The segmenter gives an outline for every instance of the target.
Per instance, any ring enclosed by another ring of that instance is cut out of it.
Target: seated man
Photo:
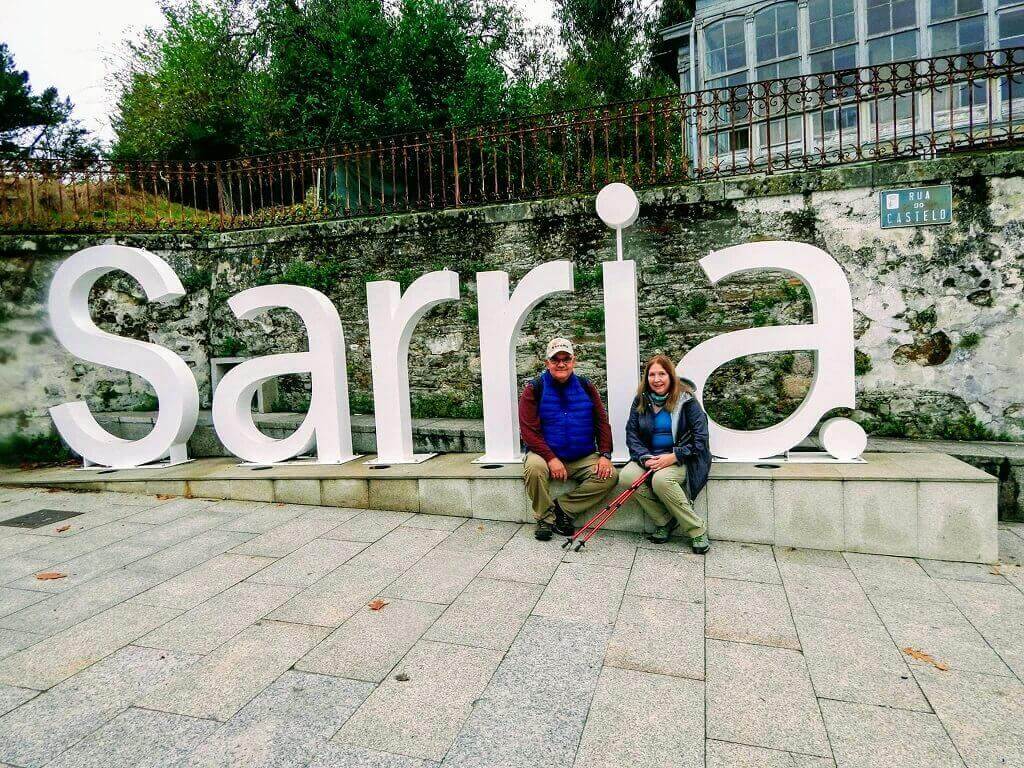
[[[535,537],[542,541],[550,540],[553,531],[569,537],[574,533],[573,518],[600,501],[616,484],[617,473],[610,460],[612,447],[611,428],[599,392],[591,382],[574,374],[575,357],[572,343],[565,338],[553,338],[546,347],[546,371],[526,384],[519,401],[521,436],[527,450],[523,475],[537,525]],[[553,502],[549,489],[550,479],[565,480],[570,478],[580,483],[575,489]]]

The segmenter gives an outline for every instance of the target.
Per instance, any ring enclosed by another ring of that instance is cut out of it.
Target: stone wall
[[[639,264],[641,356],[664,351],[676,360],[697,343],[725,331],[758,325],[807,321],[811,312],[802,286],[767,271],[709,286],[696,261],[713,249],[767,238],[808,241],[826,249],[844,266],[851,284],[856,315],[858,408],[852,415],[876,435],[973,439],[1024,438],[1024,312],[1022,308],[1024,152],[1005,152],[682,185],[643,191],[638,223],[625,234],[626,254]],[[149,306],[133,279],[115,275],[95,287],[93,313],[102,328],[165,345],[186,359],[197,379],[204,407],[210,407],[210,356],[257,355],[305,349],[297,319],[282,310],[254,322],[238,322],[224,303],[229,296],[251,286],[278,281],[309,285],[325,292],[337,304],[344,324],[354,410],[365,412],[372,408],[364,282],[390,277],[406,284],[427,270],[450,267],[462,276],[463,301],[442,305],[427,315],[413,339],[410,366],[415,416],[475,416],[479,414],[479,348],[476,327],[475,271],[505,269],[516,280],[543,260],[570,259],[576,264],[576,293],[544,301],[523,327],[517,365],[523,379],[538,369],[542,348],[550,335],[569,335],[579,343],[580,371],[604,384],[600,261],[614,257],[614,238],[593,213],[592,196],[228,233],[118,235],[112,241],[150,249],[174,265],[189,292],[178,306]],[[0,436],[48,430],[46,407],[83,396],[96,411],[151,410],[156,403],[146,384],[132,376],[75,360],[63,352],[46,326],[45,296],[50,277],[61,259],[87,245],[112,240],[98,236],[0,235]],[[791,412],[803,397],[814,369],[810,354],[796,352],[745,358],[723,367],[711,378],[707,408],[716,419],[735,427],[767,426]],[[877,190],[894,184],[953,183],[956,223],[946,227],[879,230]],[[276,410],[304,408],[308,382],[296,375],[282,380]]]

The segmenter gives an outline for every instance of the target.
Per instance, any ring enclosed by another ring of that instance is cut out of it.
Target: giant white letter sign
[[[510,297],[508,273],[499,271],[477,273],[482,391],[485,417],[485,455],[476,461],[510,463],[521,461],[516,368],[516,340],[526,317],[538,303],[554,293],[574,290],[573,267],[570,261],[561,260],[543,264],[533,269],[522,278]]]
[[[87,248],[68,258],[57,270],[50,288],[48,306],[55,337],[69,352],[87,361],[132,372],[147,380],[156,392],[159,408],[155,425],[147,436],[133,441],[121,439],[107,432],[99,425],[84,402],[65,403],[49,409],[55,426],[68,445],[88,463],[120,468],[134,467],[169,457],[173,464],[187,459],[187,442],[197,422],[199,399],[196,382],[186,363],[177,355],[160,346],[107,333],[96,327],[91,318],[88,303],[90,289],[100,277],[112,271],[124,271],[138,280],[150,302],[167,303],[183,296],[186,292],[172,268],[158,257],[144,250],[109,244]]]
[[[265,356],[240,363],[225,374],[214,393],[213,414],[215,428],[224,446],[232,453],[250,462],[264,464],[283,462],[308,451],[316,444],[318,463],[342,463],[355,458],[352,450],[345,349],[342,326],[336,309],[327,297],[312,288],[292,285],[269,285],[248,289],[230,298],[228,304],[239,319],[248,320],[273,307],[285,307],[299,315],[307,331],[309,351]],[[296,431],[286,438],[274,439],[262,434],[253,422],[251,405],[254,393],[268,378],[307,371],[311,379],[311,397],[308,413]]]
[[[408,356],[410,339],[417,323],[430,308],[444,301],[458,300],[460,296],[458,276],[454,271],[444,270],[425,274],[411,284],[403,296],[398,281],[376,281],[367,284],[367,297],[377,445],[378,456],[373,464],[416,463],[430,457],[413,453],[408,374]]]
[[[825,413],[837,407],[855,407],[853,314],[849,285],[841,267],[828,253],[811,245],[793,242],[759,242],[726,248],[711,253],[699,262],[713,284],[739,272],[767,269],[788,273],[802,280],[809,292],[813,310],[813,324],[751,328],[727,333],[703,342],[686,354],[677,368],[678,373],[694,380],[699,399],[703,400],[703,388],[711,373],[726,362],[746,355],[791,350],[812,350],[816,352],[816,368],[809,392],[795,412],[778,424],[762,430],[745,431],[726,428],[709,419],[710,441],[713,453],[719,457],[742,460],[756,460],[784,453],[806,437]],[[832,426],[821,434],[825,449],[838,458],[854,458],[863,448],[864,431],[852,421],[829,420]]]

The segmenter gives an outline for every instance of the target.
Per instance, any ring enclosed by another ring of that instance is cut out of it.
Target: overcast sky
[[[137,39],[146,26],[159,26],[162,19],[156,0],[0,0],[0,41],[7,43],[15,58],[17,67],[30,73],[30,81],[36,93],[51,85],[56,86],[62,96],[70,96],[75,106],[74,115],[91,131],[106,141],[113,139],[108,117],[112,104],[112,96],[107,90],[107,76],[126,39]],[[535,23],[551,23],[552,0],[518,0],[528,18]]]

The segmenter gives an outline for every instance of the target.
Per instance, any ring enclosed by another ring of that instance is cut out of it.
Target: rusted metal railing
[[[42,159],[0,160],[0,230],[101,231],[234,229],[408,211],[462,207],[595,191],[612,180],[640,187],[753,173],[772,173],[891,158],[926,158],[949,152],[1019,144],[1024,136],[1024,48],[956,55],[770,80],[634,102],[607,105],[480,125],[378,138],[335,147],[232,159],[220,162],[72,163]]]

